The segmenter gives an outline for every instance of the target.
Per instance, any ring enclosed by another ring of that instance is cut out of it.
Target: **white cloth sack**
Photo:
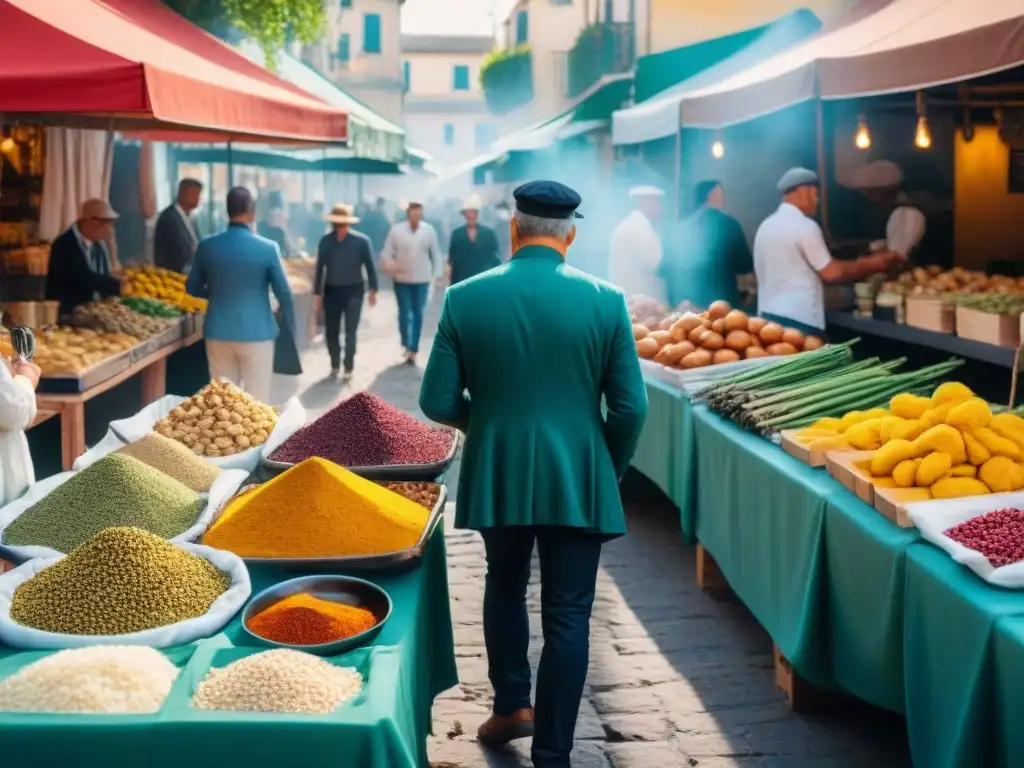
[[[0,576],[0,643],[17,648],[40,650],[52,650],[100,645],[139,645],[162,648],[188,643],[211,636],[223,628],[242,607],[251,594],[251,583],[245,563],[234,553],[194,544],[179,544],[183,549],[205,559],[230,576],[228,590],[215,600],[207,613],[200,617],[179,622],[159,628],[122,635],[98,636],[58,634],[26,627],[13,621],[10,616],[11,603],[16,588],[41,571],[59,561],[62,557],[32,560]]]
[[[24,512],[73,476],[77,472],[64,472],[46,479],[32,486],[22,498],[0,509],[0,552],[8,556],[13,562],[22,563],[32,559],[60,557],[64,554],[52,548],[40,546],[17,546],[2,543],[4,530]],[[237,492],[247,478],[249,473],[242,470],[226,470],[215,480],[209,492],[199,494],[206,504],[194,524],[170,541],[177,543],[191,542],[201,537],[212,523],[222,508]]]
[[[945,536],[944,532],[950,528],[982,514],[1010,507],[1024,508],[1024,492],[1013,492],[952,499],[945,499],[911,503],[907,505],[907,512],[924,539],[945,551],[953,560],[966,566],[987,582],[996,586],[1011,589],[1024,589],[1024,561],[1001,567],[994,567],[985,555]]]
[[[148,406],[132,417],[111,422],[111,430],[98,444],[77,459],[73,465],[75,469],[82,469],[123,445],[118,434],[130,443],[138,440],[152,432],[155,424],[186,399],[176,395],[167,395]],[[258,467],[261,455],[267,455],[275,450],[305,424],[307,414],[296,396],[286,402],[266,443],[228,457],[204,457],[222,469],[240,469],[250,473]]]

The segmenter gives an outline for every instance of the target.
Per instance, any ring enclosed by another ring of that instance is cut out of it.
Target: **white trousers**
[[[206,340],[206,349],[211,380],[226,379],[242,389],[259,402],[270,405],[271,389],[275,343],[273,340],[260,342],[234,342]]]

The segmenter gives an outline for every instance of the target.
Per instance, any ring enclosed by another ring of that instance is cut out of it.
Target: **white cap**
[[[661,197],[665,196],[664,190],[652,185],[644,185],[631,188],[629,192],[629,196],[634,198],[639,197]]]

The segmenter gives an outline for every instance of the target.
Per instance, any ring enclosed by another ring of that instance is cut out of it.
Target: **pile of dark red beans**
[[[991,564],[996,567],[1005,566],[1024,560],[1024,510],[1013,508],[1005,508],[974,517],[945,531],[944,535],[965,546],[986,556]]]
[[[298,463],[314,455],[346,467],[356,467],[435,464],[444,461],[452,450],[455,434],[452,430],[430,427],[368,392],[360,392],[334,406],[314,421],[303,427],[271,454],[272,461]]]

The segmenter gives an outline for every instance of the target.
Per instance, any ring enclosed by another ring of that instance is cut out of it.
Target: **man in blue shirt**
[[[269,404],[273,368],[274,350],[278,327],[270,302],[271,290],[277,299],[285,323],[295,329],[293,298],[282,264],[278,244],[254,233],[255,207],[251,193],[243,187],[234,187],[227,194],[228,230],[203,240],[199,245],[185,288],[189,294],[209,301],[204,330],[211,379],[224,378],[236,384],[257,400]]]

